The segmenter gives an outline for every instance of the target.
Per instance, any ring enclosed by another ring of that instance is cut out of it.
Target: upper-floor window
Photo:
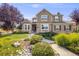
[[[55,21],[59,21],[59,17],[57,16],[55,16]]]
[[[55,15],[55,19],[58,19],[60,17],[56,16]]]
[[[41,15],[41,19],[47,19],[48,17],[48,15]]]
[[[33,22],[37,22],[37,19],[33,19]]]
[[[42,24],[42,29],[47,30],[48,28],[48,24]]]

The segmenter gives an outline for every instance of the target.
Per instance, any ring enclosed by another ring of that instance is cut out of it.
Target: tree
[[[76,10],[73,10],[70,16],[73,20],[74,22],[75,20],[76,26],[77,26],[75,31],[78,31],[79,19],[79,9],[74,9]]]
[[[9,21],[5,21],[5,22],[2,27],[3,29],[8,31],[9,30],[13,30],[14,25]]]
[[[0,7],[0,21],[4,21],[5,22],[3,26],[4,29],[5,27],[5,30],[13,29],[14,22],[17,22],[15,23],[20,22],[23,20],[23,17],[19,10],[15,7],[6,3],[3,3]]]
[[[76,9],[72,11],[71,16],[70,16],[73,20],[74,22],[75,20],[76,24],[79,24],[79,9]]]
[[[21,23],[18,27],[17,25],[17,29],[21,30],[22,29],[22,25]]]

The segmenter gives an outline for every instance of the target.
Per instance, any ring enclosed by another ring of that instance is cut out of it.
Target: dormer
[[[62,16],[59,12],[55,15],[54,19],[55,17],[54,22],[62,22],[63,20],[62,21],[63,17],[63,14]]]

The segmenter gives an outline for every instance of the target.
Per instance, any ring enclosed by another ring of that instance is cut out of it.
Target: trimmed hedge
[[[31,39],[30,38],[30,43],[33,44],[40,42],[41,42],[41,41],[43,37],[40,35],[33,35]]]
[[[32,47],[32,55],[35,56],[54,56],[54,52],[50,45],[46,43],[40,42],[36,44]]]

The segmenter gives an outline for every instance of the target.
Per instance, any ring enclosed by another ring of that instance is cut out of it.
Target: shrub
[[[28,37],[23,40],[25,41],[30,41],[30,38]]]
[[[69,34],[59,34],[55,36],[54,37],[55,40],[58,45],[63,46],[71,51],[75,52],[75,53],[79,54],[79,34],[77,33],[71,33]]]
[[[44,38],[52,40],[51,39],[53,38],[51,37],[57,34],[53,32],[46,32],[44,33],[38,33],[38,34],[43,36]]]
[[[65,34],[61,33],[63,34],[59,34],[55,36],[54,37],[54,38],[57,44],[61,46],[65,46],[64,47],[69,45],[69,42],[67,34]]]
[[[53,56],[54,55],[54,51],[53,50],[50,46],[49,44],[41,42],[40,42],[36,44],[32,47],[32,55],[35,56]]]
[[[75,48],[75,53],[79,54],[79,47],[75,47],[74,50]]]
[[[28,34],[28,32],[23,32],[19,31],[21,32],[13,32],[13,34]]]
[[[73,33],[69,34],[69,40],[71,44],[71,45],[75,47],[75,46],[79,46],[79,34],[77,33]]]
[[[73,52],[77,54],[79,54],[79,47],[75,47],[75,48],[72,46],[67,46],[66,48]]]
[[[41,41],[43,37],[40,35],[33,35],[30,41],[31,44],[34,44]]]

